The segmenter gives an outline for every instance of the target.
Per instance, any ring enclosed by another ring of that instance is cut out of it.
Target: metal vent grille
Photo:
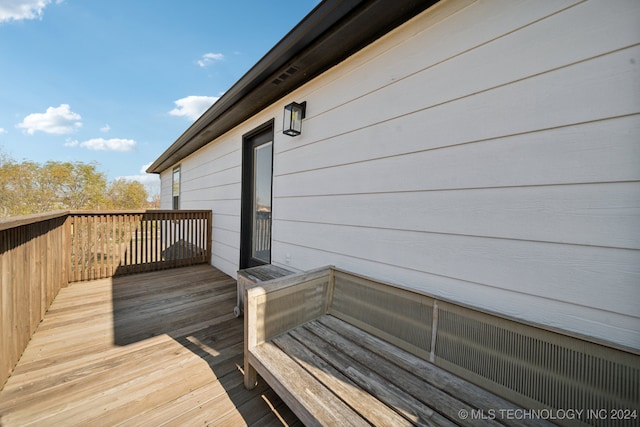
[[[298,68],[294,66],[290,66],[288,69],[283,72],[276,78],[272,81],[273,84],[278,85],[285,81],[286,80],[298,71]]]
[[[598,345],[457,306],[438,302],[438,328],[435,348],[436,364],[511,400],[520,405],[530,408],[552,408],[558,410],[574,410],[585,411],[579,420],[553,420],[565,425],[583,425],[614,426],[621,425],[619,420],[611,419],[616,410],[633,409],[640,410],[640,366],[637,356],[618,350]],[[626,420],[624,425],[640,425],[640,419]]]
[[[335,271],[333,294],[328,313],[394,344],[420,357],[428,358],[431,345],[433,299],[410,291],[382,285],[344,272]]]
[[[327,277],[311,280],[298,286],[271,293],[265,298],[259,301],[257,307],[258,318],[265,318],[264,331],[257,331],[258,342],[266,341],[288,330],[312,320],[325,314],[329,279],[328,274]]]

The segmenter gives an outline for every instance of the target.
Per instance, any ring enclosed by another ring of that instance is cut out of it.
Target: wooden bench
[[[269,281],[245,290],[245,387],[254,388],[259,375],[271,386],[306,425],[548,425],[548,420],[563,425],[620,425],[608,419],[593,418],[618,409],[640,409],[640,357],[637,352],[614,348],[459,305],[331,267],[326,267]]]

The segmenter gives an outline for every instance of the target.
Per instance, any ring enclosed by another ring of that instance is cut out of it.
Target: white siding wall
[[[332,264],[524,319],[640,348],[640,26],[640,1],[453,1],[444,1],[326,73],[194,155],[182,162],[182,208],[214,209],[214,264],[231,275],[237,270],[239,241],[241,135],[275,116],[273,263],[300,269]],[[291,100],[308,102],[302,135],[293,139],[281,134],[282,107]]]
[[[166,170],[160,174],[161,188],[160,196],[161,198],[160,209],[172,209],[172,168]]]

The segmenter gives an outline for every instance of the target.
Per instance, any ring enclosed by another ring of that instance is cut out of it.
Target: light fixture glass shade
[[[301,134],[302,126],[302,120],[305,116],[306,102],[299,104],[294,102],[289,104],[284,107],[283,133],[290,136],[296,136]]]

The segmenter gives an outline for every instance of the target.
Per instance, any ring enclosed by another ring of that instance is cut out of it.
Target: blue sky
[[[183,133],[197,117],[228,89],[320,2],[316,0],[283,1],[269,0],[235,1],[207,0],[0,0],[0,150],[15,160],[98,162],[110,181],[122,177],[141,180],[158,192],[157,175],[145,176],[143,170]]]

